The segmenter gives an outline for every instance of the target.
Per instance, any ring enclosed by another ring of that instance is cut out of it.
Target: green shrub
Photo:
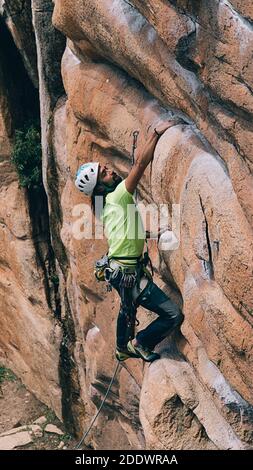
[[[28,124],[22,129],[16,130],[13,150],[11,158],[12,163],[15,165],[19,178],[20,186],[29,188],[40,186],[42,183],[42,158],[41,139],[39,126],[32,124]]]
[[[65,435],[60,436],[60,440],[67,444],[72,438],[72,436],[68,433],[63,434]]]
[[[4,382],[5,380],[10,381],[14,381],[16,380],[16,376],[15,375],[12,371],[1,364],[0,365],[0,384]]]
[[[50,279],[53,285],[58,286],[59,284],[59,278],[56,274],[52,274],[50,277]]]

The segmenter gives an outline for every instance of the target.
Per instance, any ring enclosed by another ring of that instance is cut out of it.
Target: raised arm
[[[178,124],[180,122],[177,120],[172,120],[170,121],[166,121],[158,124],[152,132],[147,141],[142,153],[138,155],[137,159],[125,181],[126,188],[129,193],[133,194],[137,186],[139,181],[143,174],[146,168],[151,161],[152,160],[155,147],[159,138],[166,130],[174,125]]]

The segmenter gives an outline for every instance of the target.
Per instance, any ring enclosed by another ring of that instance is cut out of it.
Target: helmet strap
[[[103,183],[100,183],[100,184],[103,188],[103,193],[106,195],[114,191],[120,182],[120,181],[117,183],[116,183],[111,186],[109,186]]]

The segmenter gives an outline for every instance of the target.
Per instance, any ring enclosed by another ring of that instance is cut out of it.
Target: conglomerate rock
[[[180,208],[179,226],[175,226],[180,242],[176,250],[159,252],[155,241],[149,241],[155,272],[155,280],[183,309],[185,319],[180,331],[167,338],[158,347],[162,359],[146,366],[137,360],[130,360],[120,369],[107,400],[90,436],[90,444],[96,448],[205,449],[242,449],[252,445],[253,402],[252,364],[252,244],[252,119],[253,107],[252,84],[252,2],[244,1],[147,0],[76,0],[54,1],[53,25],[69,38],[62,62],[62,75],[66,97],[62,88],[59,65],[64,43],[51,24],[52,2],[33,1],[33,20],[38,54],[43,155],[43,177],[48,200],[51,238],[60,285],[61,315],[58,320],[63,332],[59,365],[64,420],[81,434],[100,405],[114,370],[115,325],[120,301],[114,292],[106,296],[105,287],[95,282],[92,269],[95,260],[106,251],[106,244],[89,209],[89,200],[76,191],[73,181],[79,163],[90,160],[108,162],[125,177],[131,168],[132,132],[139,129],[138,150],[140,154],[151,130],[158,122],[176,116],[184,117],[185,123],[170,128],[158,142],[151,167],[147,169],[140,184],[139,197],[144,205],[168,205],[170,212],[176,207]],[[2,84],[0,88],[1,109],[0,134],[8,155],[11,135],[5,131],[13,113],[9,113]],[[153,314],[139,309],[140,328],[153,318]],[[26,279],[32,284],[31,274],[27,270]],[[19,275],[22,281],[26,276],[21,270]],[[5,342],[2,349],[10,354]],[[8,308],[3,303],[3,314]],[[4,255],[1,266],[7,261]]]

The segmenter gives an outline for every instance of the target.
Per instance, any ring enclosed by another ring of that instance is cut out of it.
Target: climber
[[[177,326],[181,324],[184,316],[178,306],[153,282],[152,277],[143,260],[142,254],[144,249],[145,235],[140,215],[135,205],[134,194],[138,183],[148,165],[152,160],[155,147],[159,138],[168,128],[182,121],[170,120],[156,126],[147,140],[144,148],[137,158],[127,178],[123,180],[118,174],[106,166],[97,162],[87,163],[80,167],[76,176],[75,184],[78,189],[85,194],[91,196],[93,206],[97,196],[103,196],[104,206],[102,214],[102,220],[109,245],[108,262],[108,268],[105,275],[108,282],[120,295],[121,303],[117,321],[117,329],[116,356],[119,361],[123,361],[131,357],[140,358],[150,363],[161,356],[152,350],[160,342]],[[136,318],[136,312],[139,305],[159,315],[153,322],[135,336],[134,330]],[[134,234],[130,234],[132,227],[136,227],[136,216],[137,218],[137,229]],[[130,211],[126,209],[130,205],[135,209]]]

